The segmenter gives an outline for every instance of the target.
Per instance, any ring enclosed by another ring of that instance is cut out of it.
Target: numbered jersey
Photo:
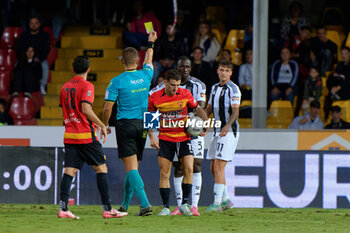
[[[94,99],[94,88],[93,84],[80,77],[76,76],[69,81],[65,83],[61,89],[60,98],[60,106],[62,107],[65,127],[64,140],[64,144],[85,144],[94,142],[98,141],[95,131],[95,127],[93,122],[89,121],[82,111],[82,103],[88,103],[92,107]]]

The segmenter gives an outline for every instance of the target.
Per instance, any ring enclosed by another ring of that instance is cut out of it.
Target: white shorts
[[[225,137],[215,136],[213,138],[210,144],[207,152],[206,159],[212,160],[213,159],[217,159],[227,161],[231,161],[235,152],[237,145],[239,137],[239,132],[237,132],[236,137],[234,136],[233,132],[228,132],[226,136]]]
[[[204,159],[204,137],[198,136],[197,139],[192,139],[191,142],[192,149],[194,157],[194,159]],[[179,161],[178,158],[177,154],[176,154],[173,160],[175,162]]]

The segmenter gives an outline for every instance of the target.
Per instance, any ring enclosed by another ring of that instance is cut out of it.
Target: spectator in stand
[[[337,106],[332,106],[331,110],[331,114],[332,118],[331,123],[326,126],[325,129],[350,129],[350,123],[345,121],[342,119],[341,118],[341,109],[340,107],[336,105]]]
[[[193,51],[192,58],[193,56],[192,68],[190,74],[190,76],[198,78],[200,80],[205,83],[206,87],[207,87],[210,89],[211,85],[210,80],[211,76],[210,76],[212,71],[211,67],[209,63],[205,61],[203,61],[203,49],[199,47],[196,47]]]
[[[220,44],[217,39],[215,34],[211,31],[211,27],[209,22],[201,22],[198,29],[193,47],[194,48],[199,47],[203,49],[204,53],[204,55],[203,60],[211,64],[212,65],[217,58],[218,54],[220,50]]]
[[[333,65],[336,64],[337,60],[337,45],[326,37],[327,33],[326,28],[324,27],[320,27],[317,31],[317,37],[311,38],[310,43],[312,54],[312,55],[311,59],[314,64],[317,64],[321,76],[324,76],[326,71],[331,70],[333,70]]]
[[[50,49],[50,42],[49,35],[41,29],[41,25],[40,21],[38,17],[32,17],[29,22],[29,30],[23,32],[21,35],[17,44],[17,57],[21,57],[26,51],[29,46],[33,47],[35,51],[34,61],[41,63],[42,75],[40,83],[40,89],[43,96],[47,94],[45,89],[46,87],[49,71],[48,63],[46,59]]]
[[[40,90],[40,84],[39,84],[42,74],[41,65],[39,61],[35,60],[35,51],[32,46],[28,46],[24,54],[20,58],[14,70],[14,76],[13,87],[14,91],[13,96],[18,96],[19,92],[24,92],[24,96],[31,98],[32,97],[31,93]]]
[[[299,34],[295,35],[293,39],[288,39],[284,45],[290,49],[291,53],[291,58],[297,61],[299,65],[299,77],[297,83],[298,88],[297,91],[297,102],[295,110],[295,116],[298,116],[303,102],[305,81],[310,72],[311,63],[310,54],[310,48],[309,41],[311,37],[311,28],[307,26],[304,26],[299,29]],[[308,109],[308,102],[306,107]]]
[[[132,21],[126,24],[127,30],[123,32],[123,39],[125,47],[130,46],[134,47],[138,50],[145,50],[148,42],[148,35],[144,23],[148,22],[152,22],[154,31],[158,32],[157,34],[159,38],[161,34],[161,23],[155,15],[151,12],[144,12],[144,6],[142,1],[138,0],[139,1],[135,1],[133,6],[136,16],[132,18]]]
[[[241,65],[239,69],[239,77],[238,79],[241,92],[242,96],[242,100],[251,100],[252,98],[252,94],[253,74],[252,66],[253,58],[253,54],[251,49],[247,49],[249,50],[246,50],[245,55],[246,63]]]
[[[292,40],[295,36],[299,34],[299,30],[304,26],[310,26],[309,24],[309,20],[304,17],[300,16],[302,12],[302,7],[301,3],[295,1],[290,4],[289,9],[290,15],[285,17],[282,21],[281,28],[281,38],[284,40],[288,40],[288,39]]]
[[[346,100],[350,99],[350,48],[346,47],[342,47],[341,54],[343,61],[338,64],[334,73],[329,76],[327,80],[327,87],[329,90],[329,94],[326,98],[325,105],[325,114],[326,120],[328,117],[330,108],[334,100]]]
[[[271,75],[270,75],[272,90],[270,96],[271,101],[277,100],[282,97],[283,99],[288,100],[293,104],[294,98],[294,94],[299,73],[298,63],[295,61],[290,59],[290,53],[289,49],[284,47],[280,53],[281,58],[273,63],[271,70]]]
[[[13,125],[13,120],[9,114],[8,115],[7,108],[7,103],[4,99],[0,99],[0,126],[3,125]]]
[[[164,75],[159,75],[157,78],[157,80],[156,85],[157,85],[164,81],[165,77]]]
[[[152,83],[154,84],[159,74],[168,70],[176,67],[176,62],[175,62],[178,57],[186,55],[186,48],[183,37],[176,36],[176,28],[173,29],[173,25],[169,23],[166,27],[166,34],[162,37],[156,42],[154,54],[155,58],[154,65],[154,74]]]
[[[318,71],[316,67],[313,67],[310,69],[310,73],[308,77],[305,82],[304,92],[303,105],[303,111],[304,115],[308,110],[308,107],[311,102],[311,101],[315,100],[319,101],[322,94],[322,81]]]
[[[320,105],[319,101],[315,100],[312,100],[310,104],[310,109],[309,113],[304,114],[306,115],[296,117],[288,128],[290,129],[305,130],[319,130],[323,129],[323,123],[321,120],[319,116],[320,109]]]

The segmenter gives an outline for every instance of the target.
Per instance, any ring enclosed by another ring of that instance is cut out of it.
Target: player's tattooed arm
[[[205,109],[205,101],[197,101],[199,106],[203,109]]]
[[[159,144],[159,142],[155,137],[151,128],[150,130],[149,128],[148,133],[150,140],[150,146],[153,148],[155,148],[159,150],[160,149]]]
[[[234,122],[237,120],[239,113],[239,104],[233,104],[232,107],[233,112],[232,113],[230,117],[228,122],[226,124],[221,130],[219,136],[223,137],[226,136],[226,135]]]
[[[148,48],[146,52],[144,63],[145,64],[150,64],[152,63],[153,53],[153,48]],[[154,31],[150,33],[148,38],[148,42],[153,43],[156,41],[157,37],[157,33]]]

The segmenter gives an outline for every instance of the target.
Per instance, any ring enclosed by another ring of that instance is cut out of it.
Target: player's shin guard
[[[110,196],[109,193],[109,189],[108,178],[107,173],[96,173],[97,185],[100,193],[101,199],[103,206],[103,210],[105,211],[109,211],[112,209],[111,204]]]
[[[191,197],[192,195],[192,206],[197,207],[198,207],[198,204],[200,196],[201,189],[202,183],[202,176],[201,172],[197,172],[199,173],[193,173],[193,179],[192,192]]]
[[[192,184],[188,184],[182,183],[183,196],[182,200],[182,204],[187,204],[188,202],[189,196],[192,188]]]
[[[174,188],[176,199],[177,205],[180,206],[182,202],[182,194],[183,196],[182,191],[183,193],[182,188],[182,184],[183,176],[179,177],[175,177],[174,175]]]
[[[222,199],[224,188],[224,186],[226,185],[222,184],[215,183],[214,186],[214,204],[216,205],[220,205],[222,201]]]
[[[60,210],[67,211],[68,209],[67,207],[71,185],[72,183],[73,177],[67,174],[64,174],[61,182],[60,193],[60,203],[59,201]]]
[[[144,184],[138,170],[130,170],[128,173],[129,177],[129,181],[132,188],[139,200],[141,204],[142,208],[146,208],[149,204],[146,194],[144,190]]]
[[[133,195],[133,190],[129,180],[129,173],[128,173],[125,178],[124,185],[124,196],[122,204],[122,206],[126,207],[126,211],[128,208]]]

